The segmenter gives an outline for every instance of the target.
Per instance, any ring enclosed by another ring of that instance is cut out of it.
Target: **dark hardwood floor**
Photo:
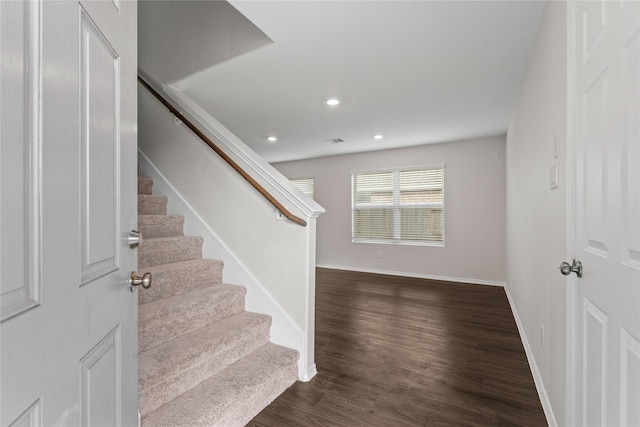
[[[491,425],[532,426],[547,425],[511,311],[504,290],[498,287],[445,282],[325,269],[318,269],[316,291],[316,352],[317,376],[308,383],[297,382],[252,420],[249,426],[485,426]]]

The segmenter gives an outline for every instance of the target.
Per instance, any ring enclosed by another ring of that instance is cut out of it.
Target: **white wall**
[[[565,148],[567,112],[566,103],[566,6],[564,2],[548,2],[537,44],[531,58],[516,108],[510,123],[507,139],[507,169],[506,282],[508,292],[547,416],[551,425],[564,424],[566,411],[565,391],[566,371],[565,295],[566,289],[565,280],[556,267],[564,260],[566,245],[566,205],[567,189]],[[550,190],[550,168],[554,165],[560,166],[560,188]],[[554,141],[557,132],[559,141],[559,157],[554,159]],[[540,336],[544,327],[544,339]]]
[[[384,272],[410,276],[439,278],[480,283],[502,284],[504,280],[505,167],[505,137],[496,137],[475,140],[432,144],[415,147],[338,156],[273,164],[288,178],[315,176],[315,198],[327,211],[318,220],[318,234],[317,263],[321,266],[368,271]],[[351,171],[382,168],[436,164],[445,162],[445,247],[435,247],[352,243],[351,238]],[[379,259],[379,251],[383,251],[383,258]]]

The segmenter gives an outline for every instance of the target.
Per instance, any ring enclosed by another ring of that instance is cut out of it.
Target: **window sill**
[[[399,240],[379,239],[353,238],[352,243],[378,244],[402,245],[411,246],[418,246],[441,247],[445,247],[445,242],[420,241],[412,240]]]

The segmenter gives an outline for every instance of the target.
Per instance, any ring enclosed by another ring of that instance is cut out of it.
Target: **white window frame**
[[[405,245],[426,246],[445,247],[445,241],[445,164],[434,164],[428,165],[397,168],[387,168],[383,169],[351,171],[351,205],[352,243],[358,243],[393,244]],[[385,238],[363,237],[355,237],[355,213],[357,209],[377,208],[386,207],[379,203],[360,203],[356,204],[354,187],[356,176],[377,173],[392,173],[393,177],[392,202],[386,206],[393,209],[394,226],[393,229],[394,237],[390,239]],[[404,203],[400,203],[400,181],[399,177],[401,172],[409,171],[430,170],[437,170],[442,169],[443,178],[442,187],[442,202],[426,202]],[[442,209],[443,214],[442,223],[442,240],[404,240],[400,238],[401,228],[401,213],[403,208],[435,208]]]

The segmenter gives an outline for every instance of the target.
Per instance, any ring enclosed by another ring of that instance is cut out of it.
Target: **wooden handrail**
[[[181,121],[238,173],[289,220],[302,226],[308,225],[306,221],[294,215],[285,207],[279,202],[232,159],[223,151],[195,125],[181,113],[167,100],[139,75],[137,80],[176,117]]]

